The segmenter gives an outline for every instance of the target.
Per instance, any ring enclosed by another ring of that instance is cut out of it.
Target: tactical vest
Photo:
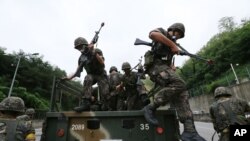
[[[171,65],[173,56],[174,55],[171,51],[170,47],[163,44],[159,42],[153,42],[153,45],[150,51],[147,51],[144,56],[144,66],[147,68],[154,64],[154,63],[158,61],[159,62],[166,62],[163,64],[167,64],[169,66]],[[171,39],[170,35],[162,28],[158,28],[159,31],[166,37],[170,39]]]
[[[15,119],[2,119],[0,116],[0,141],[16,141],[15,137],[16,133],[16,131],[17,123]]]
[[[81,55],[78,60],[78,65],[82,67],[81,68],[80,72],[84,71],[83,70],[83,68],[86,70],[87,74],[96,74],[96,75],[105,73],[104,68],[105,66],[99,63],[94,54],[81,54]],[[102,55],[102,51],[99,49],[95,49],[95,52],[100,53],[98,54]]]
[[[170,47],[163,44],[159,42],[155,42],[154,44],[153,42],[152,52],[153,50],[154,56],[155,59],[161,61],[159,60],[166,62],[167,65],[170,66],[172,62],[173,55],[174,55],[171,51]],[[169,34],[162,28],[158,28],[158,29],[163,35],[171,40],[171,38]]]
[[[109,85],[111,90],[115,90],[116,86],[120,84],[122,79],[122,74],[121,74],[117,72],[118,73],[113,73],[109,75]]]
[[[136,85],[137,79],[137,77],[136,72],[131,71],[129,76],[123,75],[123,83],[125,87],[126,90],[129,91],[136,91],[137,83]]]

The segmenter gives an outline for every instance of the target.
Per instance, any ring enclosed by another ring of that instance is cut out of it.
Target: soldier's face
[[[87,50],[84,48],[87,48],[87,45],[80,45],[75,48],[76,49],[81,52],[85,52]]]
[[[181,31],[180,33],[178,30],[174,32],[174,36],[176,37],[176,41],[178,39],[180,39],[181,35]]]
[[[180,39],[181,35],[181,32],[177,30],[175,31],[170,31],[169,34],[171,35],[172,39],[172,40],[177,41],[175,40]]]
[[[123,70],[126,75],[130,74],[130,69],[125,69]]]

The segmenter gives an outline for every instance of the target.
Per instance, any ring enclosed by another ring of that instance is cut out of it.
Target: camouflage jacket
[[[125,89],[125,92],[130,92],[126,94],[130,95],[133,95],[137,93],[138,93],[137,90],[137,73],[132,71],[129,75],[126,75],[124,74],[122,79],[123,85]]]
[[[172,61],[172,59],[174,55],[171,50],[169,46],[167,46],[162,43],[158,42],[154,42],[153,45],[152,50],[154,54],[154,61],[158,61],[163,62],[169,66],[171,65]],[[171,40],[175,43],[175,41],[171,39],[170,35],[168,33],[165,29],[161,28],[158,28],[150,32],[158,32],[162,33],[165,37]]]
[[[246,101],[240,99],[234,98],[229,98],[221,97],[210,106],[210,114],[214,127],[214,129],[218,132],[220,132],[226,128],[230,125],[245,125],[249,124],[249,122],[245,116],[245,113],[250,112],[250,107]]]
[[[35,129],[31,126],[30,121],[25,120],[22,118],[18,119],[10,118],[4,115],[1,115],[0,118],[0,141],[25,141],[26,137],[30,134],[35,134]],[[31,141],[33,140],[29,140],[27,141]]]
[[[105,65],[99,63],[99,62],[95,55],[98,54],[104,59],[103,54],[101,50],[97,48],[95,48],[93,52],[91,52],[88,54],[81,54],[81,55],[78,60],[79,69],[77,73],[77,76],[80,77],[80,73],[83,71],[83,67],[86,70],[87,74],[96,74],[94,75],[106,74],[106,72],[104,68],[105,68]]]
[[[116,86],[120,84],[122,80],[122,76],[123,78],[122,74],[121,74],[117,72],[118,73],[111,73],[108,78],[109,78],[109,81],[110,91],[112,91],[116,90]]]

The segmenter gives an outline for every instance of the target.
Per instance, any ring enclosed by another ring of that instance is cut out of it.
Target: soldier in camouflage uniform
[[[78,107],[73,108],[76,112],[89,111],[90,109],[92,93],[92,85],[96,84],[97,82],[100,91],[100,95],[102,104],[102,110],[108,110],[109,108],[108,101],[110,97],[109,94],[109,88],[107,75],[105,69],[104,59],[102,51],[100,49],[94,48],[94,44],[88,44],[87,40],[85,38],[79,37],[75,40],[74,44],[75,48],[81,52],[81,56],[79,58],[78,63],[78,67],[76,71],[73,75],[63,78],[65,80],[70,80],[74,78],[75,77],[80,77],[80,73],[83,71],[83,67],[86,70],[87,74],[84,79],[83,87],[82,100],[81,105]]]
[[[220,87],[216,88],[214,93],[215,101],[210,107],[210,114],[214,127],[216,131],[220,136],[219,141],[230,141],[229,136],[230,138],[229,131],[229,125],[248,125],[250,124],[248,120],[245,116],[245,113],[250,112],[250,107],[248,103],[244,100],[238,99],[234,97],[232,97],[232,94],[230,90],[226,87]]]
[[[128,62],[124,62],[122,65],[122,70],[123,70],[125,74],[123,75],[122,82],[121,84],[117,86],[117,89],[123,89],[127,97],[127,110],[140,110],[142,109],[144,105],[146,105],[150,102],[147,96],[147,92],[145,87],[144,86],[140,84],[139,86],[138,81],[138,76],[137,72],[131,71],[131,66]]]
[[[24,113],[25,107],[24,102],[21,98],[17,97],[7,97],[9,98],[5,98],[0,104],[0,113],[1,111],[0,118],[0,141],[35,141],[36,137],[34,128],[33,128],[27,124],[26,120],[20,119],[16,119],[16,118]]]
[[[19,121],[20,121],[24,122],[26,126],[30,129],[34,130],[35,131],[34,127],[33,126],[33,122],[32,122],[35,112],[36,111],[32,108],[28,108],[28,110],[27,108],[24,115],[17,116],[19,117],[15,118]]]
[[[114,66],[112,66],[109,71],[109,75],[108,79],[109,77],[110,94],[111,98],[110,99],[110,106],[111,110],[116,111],[114,110],[122,111],[120,110],[125,110],[125,105],[126,95],[122,92],[124,91],[120,91],[115,88],[121,83],[123,75],[122,77],[122,74],[119,72],[118,72],[117,68]]]
[[[35,109],[33,108],[28,108],[27,110],[26,108],[25,115],[28,115],[31,120],[33,120],[35,112]]]
[[[154,99],[152,103],[144,107],[144,111],[145,119],[150,123],[154,125],[159,125],[158,121],[154,114],[156,110],[159,106],[163,106],[169,103],[171,107],[176,109],[180,122],[184,124],[184,131],[181,136],[181,139],[185,141],[203,141],[204,139],[200,137],[196,130],[194,125],[193,116],[188,100],[188,93],[185,82],[172,70],[171,66],[173,57],[175,54],[179,54],[180,50],[178,48],[176,44],[176,40],[184,37],[185,31],[185,26],[181,23],[175,23],[166,30],[162,28],[158,28],[150,32],[149,36],[153,41],[153,46],[151,50],[146,52],[144,56],[145,60],[144,65],[146,73],[150,76],[150,78],[160,90],[154,95]]]

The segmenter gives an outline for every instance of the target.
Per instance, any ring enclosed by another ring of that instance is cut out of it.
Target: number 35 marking
[[[149,130],[150,128],[149,129],[149,124],[147,123],[144,123],[140,124],[140,130]]]

